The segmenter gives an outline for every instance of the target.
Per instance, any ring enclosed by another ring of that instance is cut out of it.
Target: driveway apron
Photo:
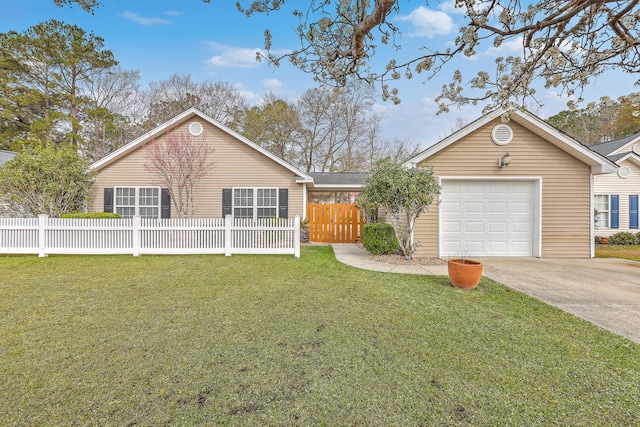
[[[640,263],[617,259],[547,259],[525,258],[479,258],[484,265],[483,275],[582,318],[596,325],[640,343]]]

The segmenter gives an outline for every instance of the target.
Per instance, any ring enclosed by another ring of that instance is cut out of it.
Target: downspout
[[[594,177],[593,173],[590,173],[590,202],[589,204],[590,208],[589,212],[590,222],[590,257],[593,258],[595,257],[595,233],[594,228],[595,230],[594,216],[593,211],[594,213]]]
[[[303,195],[302,200],[303,204],[302,209],[302,220],[305,220],[306,218],[307,195],[307,184],[305,183],[303,183]]]

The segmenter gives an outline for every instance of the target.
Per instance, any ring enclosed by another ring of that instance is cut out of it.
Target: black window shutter
[[[281,218],[288,218],[288,189],[279,189],[279,202],[278,217]]]
[[[222,214],[223,218],[227,216],[232,214],[232,189],[223,189],[222,192]]]
[[[114,212],[114,208],[113,206],[114,202],[113,197],[114,199],[114,189],[112,188],[104,188],[104,200],[103,211],[105,212],[112,213]]]
[[[170,192],[168,188],[163,188],[161,191],[161,218],[171,218],[171,199]]]

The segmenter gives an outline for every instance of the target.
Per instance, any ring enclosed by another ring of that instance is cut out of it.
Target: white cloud
[[[454,0],[442,0],[439,5],[439,9],[446,13],[465,14],[466,12],[466,8],[464,7],[455,7],[456,1]]]
[[[246,88],[243,83],[239,82],[233,85],[236,90],[241,94],[250,105],[257,105],[261,101],[262,97],[256,93]]]
[[[256,60],[256,52],[264,53],[260,48],[241,48],[229,46],[216,42],[208,42],[207,44],[214,50],[220,51],[220,54],[215,55],[206,61],[207,65],[214,68],[253,68],[258,67],[261,63]]]
[[[568,109],[567,103],[570,101],[575,101],[576,97],[572,95],[568,96],[564,93],[559,92],[554,90],[547,90],[544,94],[542,100],[543,106],[537,114],[542,117],[547,117],[547,118],[560,112],[560,111]]]
[[[169,25],[170,21],[155,17],[153,18],[148,18],[141,15],[135,12],[126,11],[119,15],[134,22],[144,26],[159,25]]]
[[[422,6],[414,10],[408,15],[398,15],[397,20],[401,22],[409,22],[416,28],[408,35],[415,37],[423,37],[432,38],[441,35],[449,34],[457,29],[456,25],[447,13],[440,11],[434,11]]]
[[[173,10],[168,10],[164,12],[164,15],[169,16],[181,16],[185,13],[179,11]]]
[[[284,83],[281,81],[277,79],[264,79],[263,82],[263,86],[274,93],[281,92],[284,87]]]
[[[481,52],[469,57],[464,57],[467,59],[473,61],[477,60],[480,57],[489,57],[496,58],[502,56],[510,56],[514,55],[522,56],[523,50],[523,37],[517,37],[517,38],[504,42],[497,48],[493,46]],[[477,47],[483,47],[481,45]]]
[[[517,38],[503,42],[498,48],[494,47],[490,48],[487,52],[491,52],[491,54],[503,54],[518,53],[522,53],[523,49],[523,37],[517,37]]]

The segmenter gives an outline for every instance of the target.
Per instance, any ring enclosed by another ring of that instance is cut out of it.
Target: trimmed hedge
[[[100,212],[86,213],[80,212],[78,213],[63,214],[60,218],[70,218],[93,219],[116,219],[121,218],[121,215],[116,213]]]
[[[368,223],[362,226],[362,242],[365,249],[369,252],[376,255],[387,254],[396,254],[400,249],[393,227],[389,224],[379,223]]]
[[[628,232],[619,232],[614,234],[609,237],[609,244],[614,245],[636,245],[640,244],[638,237],[638,235]]]

